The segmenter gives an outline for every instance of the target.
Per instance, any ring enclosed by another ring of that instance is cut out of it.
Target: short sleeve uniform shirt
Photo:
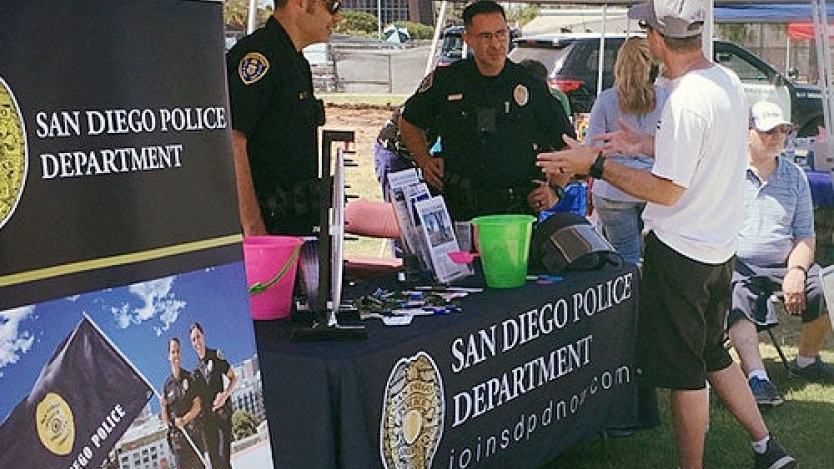
[[[226,359],[220,350],[216,349],[206,348],[205,356],[200,361],[198,367],[194,372],[194,376],[201,381],[201,389],[203,392],[203,399],[204,403],[209,403],[203,405],[203,414],[210,412],[212,403],[214,402],[215,396],[223,391],[225,386],[223,378],[231,367],[230,363]],[[227,399],[225,408],[219,411],[225,417],[230,417],[230,403]]]
[[[200,390],[199,385],[188,371],[181,369],[179,377],[169,376],[164,385],[163,390],[163,398],[166,402],[169,421],[173,424],[174,420],[178,417],[182,417],[192,408],[194,398],[199,397]]]
[[[297,51],[282,26],[272,16],[264,27],[241,39],[227,54],[227,67],[232,127],[246,135],[248,152],[254,186],[268,232],[273,233],[301,235],[310,234],[319,219],[317,130],[324,120],[323,106],[314,96],[309,62]]]
[[[473,59],[467,59],[437,70],[424,79],[419,89],[406,103],[403,115],[406,120],[423,129],[434,129],[441,137],[444,162],[444,195],[452,217],[460,220],[475,216],[503,211],[500,194],[513,193],[523,199],[533,187],[531,179],[543,179],[542,171],[535,166],[536,152],[563,147],[562,134],[575,135],[559,101],[550,94],[545,83],[537,79],[520,66],[508,60],[499,75],[492,77],[481,76]],[[462,192],[470,191],[472,197],[462,197]],[[476,199],[472,205],[466,199]]]

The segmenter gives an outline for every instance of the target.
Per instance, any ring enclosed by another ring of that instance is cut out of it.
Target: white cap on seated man
[[[757,131],[766,132],[770,131],[781,124],[792,128],[793,124],[785,119],[782,109],[777,105],[771,102],[765,101],[758,101],[751,108],[751,115],[752,125]]]

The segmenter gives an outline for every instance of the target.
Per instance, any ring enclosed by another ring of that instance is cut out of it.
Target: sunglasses
[[[331,15],[334,15],[338,13],[341,7],[341,1],[327,0],[319,0],[321,1],[325,4],[328,11]]]
[[[638,23],[639,28],[640,28],[647,31],[653,30],[652,26],[645,20],[639,20]]]

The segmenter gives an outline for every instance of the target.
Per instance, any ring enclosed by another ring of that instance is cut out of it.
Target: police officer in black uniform
[[[508,59],[509,33],[503,8],[492,0],[482,0],[470,4],[464,9],[463,18],[465,26],[464,39],[474,54],[474,58],[457,62],[445,68],[438,68],[424,79],[417,92],[407,100],[400,124],[400,133],[420,167],[427,183],[442,192],[451,216],[454,220],[467,220],[476,216],[500,213],[533,213],[552,200],[533,198],[528,202],[528,195],[540,187],[532,181],[544,179],[542,173],[535,165],[537,152],[564,147],[562,134],[574,136],[574,131],[559,101],[551,95],[545,84]],[[442,138],[443,158],[430,158],[424,132],[428,128],[434,129]]]
[[[265,26],[238,41],[227,54],[227,68],[231,113],[233,148],[242,228],[245,235],[279,234],[310,235],[319,221],[317,128],[324,124],[324,104],[314,97],[310,67],[301,50],[309,44],[327,41],[337,21],[340,2],[332,0],[275,0],[275,10]]]
[[[204,467],[192,444],[196,444],[195,436],[199,435],[196,426],[196,420],[200,414],[202,402],[200,396],[199,382],[194,379],[191,373],[181,368],[181,345],[179,339],[171,338],[168,342],[168,356],[171,367],[171,374],[167,379],[163,388],[163,394],[160,400],[163,421],[168,425],[167,440],[173,454],[180,469],[199,469]]]
[[[229,399],[237,380],[235,372],[220,350],[206,347],[203,329],[200,323],[195,322],[190,329],[190,337],[192,345],[199,358],[198,367],[193,371],[194,379],[200,383],[202,406],[200,421],[204,447],[208,453],[212,469],[231,469],[230,460],[231,456],[232,428],[231,419],[233,410]]]

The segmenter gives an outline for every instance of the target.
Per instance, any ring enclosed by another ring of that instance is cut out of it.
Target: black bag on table
[[[622,258],[612,245],[602,236],[586,218],[570,212],[558,212],[535,225],[531,241],[530,254],[530,271],[536,273],[548,273],[556,276],[567,270],[596,270],[608,264],[622,265]]]

